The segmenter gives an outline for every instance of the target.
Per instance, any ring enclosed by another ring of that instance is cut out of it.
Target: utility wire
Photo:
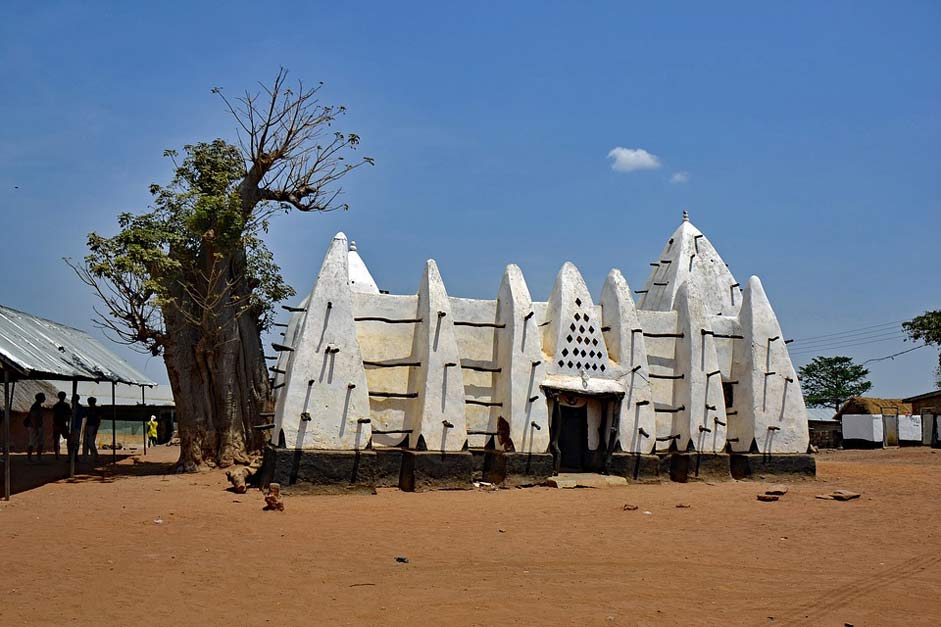
[[[899,324],[908,320],[895,320],[897,321],[892,321],[845,331],[814,336],[810,336],[801,338],[795,338],[794,342],[802,342],[824,338],[829,338],[847,335],[854,335],[860,332],[867,333],[873,332],[880,327],[886,327]]]
[[[862,362],[862,365],[882,361],[889,359],[893,359],[898,356],[923,348],[927,346],[927,344],[922,344],[894,354],[882,357],[877,358],[873,358]]]
[[[903,331],[901,327],[893,325],[887,327],[865,331],[851,333],[843,335],[821,338],[810,340],[794,340],[803,344],[817,344],[837,342],[847,340],[860,339],[864,339],[868,336],[895,332],[896,333],[902,333]]]
[[[879,333],[862,336],[845,338],[835,338],[832,340],[818,340],[817,342],[805,343],[799,343],[795,342],[795,350],[800,350],[820,348],[826,348],[832,346],[844,345],[876,339],[892,337],[905,337],[905,332],[893,330]]]
[[[873,333],[851,337],[835,338],[824,340],[819,340],[808,342],[794,342],[801,347],[823,346],[827,345],[861,341],[882,337],[886,337],[896,335],[901,336],[905,333],[900,330],[885,330]]]
[[[822,347],[813,347],[805,349],[801,351],[789,351],[790,354],[795,355],[807,354],[817,352],[831,352],[835,350],[840,350],[850,348],[857,346],[865,345],[890,341],[900,341],[905,338],[901,336],[892,337],[852,343]]]

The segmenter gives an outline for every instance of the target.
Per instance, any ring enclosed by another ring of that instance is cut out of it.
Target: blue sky
[[[301,293],[309,290],[331,234],[342,229],[355,241],[382,288],[414,293],[426,258],[436,258],[452,295],[493,298],[506,262],[520,264],[535,298],[546,298],[562,262],[574,261],[596,294],[610,268],[619,266],[636,289],[687,207],[694,223],[713,241],[740,282],[759,274],[788,337],[805,338],[898,321],[941,305],[937,242],[941,227],[941,80],[941,3],[658,3],[656,8],[625,2],[303,3],[36,3],[7,1],[0,29],[0,208],[4,211],[0,303],[89,329],[93,299],[60,259],[82,256],[87,231],[113,232],[115,213],[147,207],[149,182],[166,182],[171,168],[161,151],[195,141],[233,136],[234,124],[210,89],[220,85],[231,95],[271,78],[281,64],[306,82],[325,81],[324,100],[350,107],[342,126],[363,136],[362,150],[377,164],[345,182],[349,213],[287,216],[274,225],[269,242],[288,279]],[[938,352],[929,348],[871,365],[874,394],[897,397],[929,390]],[[868,333],[848,336],[879,341],[835,350],[865,361],[909,348],[899,337]],[[617,172],[607,154],[616,147],[647,151],[632,155],[653,168]],[[151,375],[165,381],[160,362],[121,351]],[[828,343],[797,342],[792,346],[798,365]]]

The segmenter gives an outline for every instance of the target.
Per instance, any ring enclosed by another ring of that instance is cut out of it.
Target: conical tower
[[[675,309],[676,295],[681,285],[687,282],[696,285],[696,292],[701,295],[705,313],[709,315],[736,315],[741,305],[741,291],[739,285],[710,241],[689,221],[688,214],[684,210],[682,222],[665,245],[658,259],[651,262],[652,270],[643,290],[639,292],[641,296],[638,307],[645,310],[668,311]]]
[[[733,444],[733,450],[746,452],[753,442],[760,453],[802,453],[806,451],[809,441],[807,412],[797,377],[779,324],[758,277],[751,276],[745,291],[740,318],[744,344],[749,348],[733,366],[741,388],[735,406],[739,413],[733,424],[738,441]]]
[[[348,254],[348,260],[350,287],[352,292],[379,294],[380,290],[360,255],[355,241],[351,241]]]

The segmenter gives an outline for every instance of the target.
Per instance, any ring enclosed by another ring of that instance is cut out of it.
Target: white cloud
[[[661,166],[660,160],[656,156],[641,148],[626,148],[618,146],[609,151],[608,157],[614,160],[611,165],[613,170],[621,172],[629,172],[637,170],[645,170],[656,169]]]
[[[676,184],[682,184],[688,182],[690,173],[683,171],[673,173],[670,179],[670,182]]]

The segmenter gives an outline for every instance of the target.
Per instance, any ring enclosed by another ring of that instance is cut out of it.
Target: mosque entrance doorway
[[[579,407],[573,407],[560,404],[559,409],[560,414],[558,439],[559,455],[558,467],[561,472],[585,472],[589,455],[588,440],[588,421],[587,406],[584,404]]]

